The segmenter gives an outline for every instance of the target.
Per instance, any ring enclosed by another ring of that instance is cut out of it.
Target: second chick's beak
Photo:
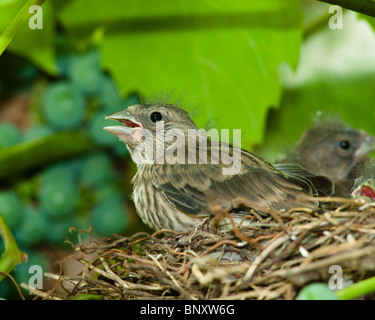
[[[356,151],[354,154],[354,160],[356,161],[360,161],[364,156],[373,151],[375,151],[375,137],[371,135],[370,135],[363,131],[364,138],[363,141],[360,146]]]

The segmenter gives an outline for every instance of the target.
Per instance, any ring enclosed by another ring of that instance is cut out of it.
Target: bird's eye
[[[340,142],[340,146],[341,148],[346,150],[350,148],[350,146],[351,146],[349,141],[345,140],[344,140]]]
[[[162,120],[162,116],[160,112],[153,112],[150,117],[151,119],[151,121],[156,122],[160,121]]]

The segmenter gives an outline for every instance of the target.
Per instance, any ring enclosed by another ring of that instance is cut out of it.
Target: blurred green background
[[[198,125],[242,130],[242,145],[272,162],[293,147],[304,129],[322,119],[335,117],[375,135],[375,44],[372,18],[343,9],[342,29],[331,29],[328,22],[339,23],[340,17],[329,11],[331,5],[316,1],[278,0],[249,1],[155,0],[108,0],[104,1],[74,0],[0,0],[0,51],[5,50],[0,57],[0,209],[21,250],[29,255],[29,262],[18,265],[12,273],[18,283],[28,279],[28,265],[38,264],[48,271],[56,267],[52,263],[72,250],[65,240],[76,241],[77,233],[68,233],[71,225],[83,230],[93,226],[93,236],[97,239],[117,233],[127,235],[146,229],[136,214],[130,196],[132,187],[130,181],[136,170],[123,143],[101,128],[112,123],[105,116],[141,101],[177,102],[191,113]],[[11,281],[7,278],[0,282],[0,297],[12,297],[15,291]],[[28,13],[32,4],[42,5],[42,11]],[[41,29],[31,29],[29,20],[43,24]],[[6,248],[0,240],[0,255]]]

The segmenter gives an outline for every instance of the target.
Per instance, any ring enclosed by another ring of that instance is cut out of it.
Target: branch
[[[88,133],[81,131],[69,131],[54,134],[48,137],[18,144],[4,149],[0,150],[0,183],[4,180],[10,179],[17,175],[36,169],[40,168],[60,160],[86,153],[97,148]]]
[[[375,17],[375,1],[371,0],[318,0],[318,1],[340,6],[344,8],[364,14],[370,16]]]

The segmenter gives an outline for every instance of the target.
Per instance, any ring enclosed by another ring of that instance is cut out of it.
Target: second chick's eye
[[[152,112],[150,116],[151,120],[151,121],[156,122],[160,121],[162,120],[162,116],[160,112],[153,112],[153,114]]]
[[[351,146],[349,141],[345,140],[340,142],[340,146],[341,148],[346,150],[350,148],[350,146]]]

